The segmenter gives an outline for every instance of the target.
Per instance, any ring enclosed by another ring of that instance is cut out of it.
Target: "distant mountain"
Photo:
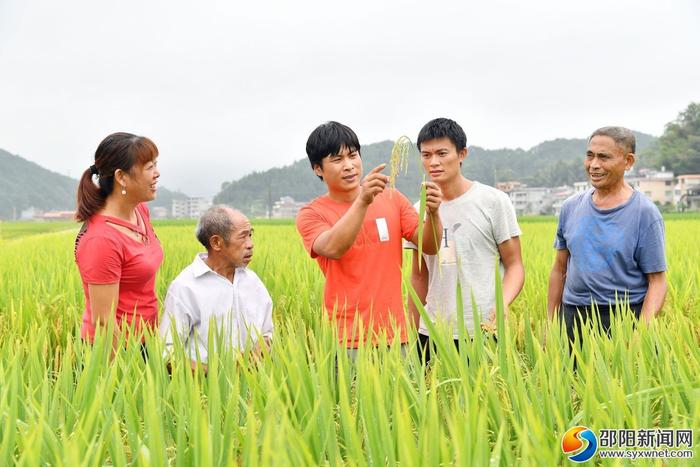
[[[282,196],[290,196],[299,201],[307,201],[325,192],[325,184],[314,175],[307,159],[301,159],[290,165],[261,172],[254,172],[241,178],[237,181],[222,183],[222,190],[214,199],[214,203],[227,203],[251,215],[264,216],[270,206]],[[369,170],[383,162],[387,162],[392,146],[392,142],[386,141],[362,147],[362,155],[365,171]],[[397,181],[398,188],[408,189],[408,182],[400,176]],[[417,152],[411,159],[417,160]],[[384,173],[389,173],[387,168]]]
[[[0,149],[0,218],[10,219],[14,217],[19,217],[21,211],[32,206],[44,210],[70,210],[75,209],[75,199],[77,182],[71,178],[48,170],[34,163]]]
[[[557,139],[544,142],[527,150],[519,149],[502,149],[490,150],[475,146],[469,147],[469,154],[464,164],[463,171],[467,177],[491,185],[498,181],[517,180],[532,186],[556,186],[584,179],[582,159],[586,146],[585,139]],[[44,210],[74,210],[77,180],[48,170],[34,163],[0,149],[0,218],[8,219],[19,217],[21,211],[32,206]],[[290,196],[299,201],[308,201],[325,192],[325,185],[313,174],[307,159],[301,159],[290,165],[249,174],[238,180],[223,183],[221,190],[213,200],[217,203],[227,203],[253,216],[264,216],[275,202],[282,196]],[[409,158],[409,169],[407,174],[399,174],[396,187],[414,201],[418,198],[422,169],[416,148],[412,148]],[[393,143],[389,140],[363,146],[361,150],[365,172],[389,159]],[[149,205],[171,208],[172,200],[187,197],[184,193],[171,191],[159,186],[157,199]],[[655,140],[654,136],[635,132],[637,139],[637,153],[643,151]],[[389,173],[388,167],[383,173]]]
[[[0,218],[5,219],[19,218],[21,211],[30,207],[34,207],[43,210],[75,210],[75,200],[78,180],[48,170],[32,162],[0,149]],[[183,193],[171,191],[159,186],[157,199],[148,205],[153,207],[160,206],[170,208],[173,199],[187,197]]]
[[[517,180],[532,186],[556,186],[586,179],[583,170],[583,158],[586,148],[586,139],[556,139],[544,142],[528,150],[518,149],[502,149],[490,150],[475,146],[469,147],[469,154],[463,165],[463,173],[469,178],[491,185],[504,181]],[[290,196],[299,201],[308,201],[325,192],[325,184],[314,175],[306,158],[289,165],[247,175],[238,180],[222,184],[222,190],[214,197],[214,202],[229,204],[251,215],[264,216],[273,203],[283,196]],[[397,188],[412,200],[418,200],[419,187],[423,172],[415,146],[409,155],[408,174],[401,173],[397,179]],[[364,146],[361,151],[365,173],[381,163],[388,163],[393,141],[385,141]],[[635,132],[637,140],[637,152],[644,150],[656,138],[647,134]],[[389,173],[388,167],[383,173]]]

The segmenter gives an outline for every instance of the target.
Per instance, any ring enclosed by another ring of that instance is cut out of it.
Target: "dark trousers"
[[[419,357],[421,361],[425,361],[426,365],[427,365],[431,358],[431,350],[430,337],[422,334],[418,333],[418,344],[417,349]],[[483,334],[486,340],[487,336],[497,342],[497,338],[492,334]],[[453,339],[453,342],[456,348],[459,350],[459,339]]]
[[[597,312],[600,328],[608,335],[610,335],[610,324],[615,314],[615,307],[601,306],[596,310],[589,306],[579,306],[563,304],[560,309],[560,317],[566,328],[567,335],[571,344],[577,337],[580,343],[583,334],[582,330],[584,326],[589,325],[593,318],[593,314]],[[639,319],[642,307],[642,303],[637,304],[630,304],[629,307],[635,318]]]
[[[431,358],[431,350],[430,337],[422,334],[418,333],[418,338],[419,340],[417,348],[418,353],[421,361],[425,361],[426,365],[427,365]],[[459,340],[453,340],[456,348],[459,348]]]

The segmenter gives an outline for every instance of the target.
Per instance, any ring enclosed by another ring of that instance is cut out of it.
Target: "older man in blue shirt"
[[[558,310],[572,342],[577,329],[590,319],[594,309],[598,309],[601,327],[607,332],[610,327],[611,316],[617,308],[628,306],[636,317],[648,322],[658,313],[663,305],[667,288],[666,277],[664,226],[660,212],[650,199],[632,188],[624,179],[624,173],[632,167],[635,161],[635,137],[630,130],[620,127],[604,127],[595,131],[589,139],[584,164],[592,188],[568,199],[562,207],[554,246],[557,250],[555,262],[550,275],[548,295],[548,315],[551,319]]]

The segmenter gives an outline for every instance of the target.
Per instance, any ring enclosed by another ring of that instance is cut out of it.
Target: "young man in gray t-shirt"
[[[500,257],[499,266],[503,284],[503,300],[506,307],[517,297],[524,283],[524,274],[519,237],[521,233],[512,204],[506,194],[494,188],[466,178],[461,174],[461,165],[467,155],[466,134],[456,122],[442,117],[427,123],[419,133],[417,144],[425,170],[442,191],[443,197],[439,212],[443,227],[441,248],[438,255],[423,255],[420,269],[417,254],[413,255],[411,282],[432,321],[447,323],[456,342],[458,337],[457,312],[463,313],[466,330],[473,337],[475,322],[471,298],[473,295],[483,328],[495,331],[495,281],[496,259]],[[418,313],[413,301],[409,299],[409,310],[418,328],[420,343],[419,350],[425,361],[429,360],[429,331]],[[456,289],[458,282],[462,288],[463,310],[456,310]]]

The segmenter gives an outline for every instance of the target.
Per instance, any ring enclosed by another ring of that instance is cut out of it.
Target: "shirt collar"
[[[207,273],[217,274],[206,264],[205,260],[208,256],[207,253],[197,253],[192,264],[193,269],[193,273],[196,279],[200,277]],[[243,267],[238,267],[240,268],[236,268],[236,273],[234,276],[234,282],[239,274],[246,274],[247,270]]]
[[[206,263],[205,260],[207,257],[207,253],[198,253],[195,257],[192,265],[193,269],[194,276],[197,278],[209,272],[214,272],[210,268]]]

